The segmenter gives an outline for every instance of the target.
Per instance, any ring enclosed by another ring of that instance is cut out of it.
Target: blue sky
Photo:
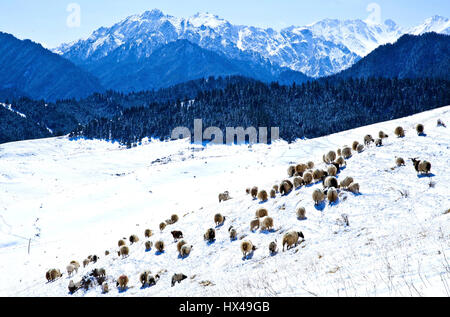
[[[229,0],[225,1],[209,0],[71,0],[0,0],[0,31],[10,33],[21,39],[28,38],[40,43],[47,47],[52,48],[62,43],[89,36],[96,28],[103,26],[109,26],[130,15],[140,13],[155,8],[161,9],[164,13],[181,17],[187,17],[199,12],[207,12],[215,14],[235,24],[242,24],[266,27],[277,29],[292,25],[304,25],[326,18],[351,19],[359,18],[366,19],[369,14],[366,9],[370,3],[375,2],[381,7],[381,20],[390,18],[402,26],[412,26],[420,23],[426,18],[437,14],[450,18],[450,0],[377,0],[274,0]],[[78,3],[80,10],[80,27],[67,27],[67,19],[70,14],[66,9],[70,3]]]

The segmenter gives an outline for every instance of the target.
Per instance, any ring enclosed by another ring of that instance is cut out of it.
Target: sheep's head
[[[302,238],[303,240],[304,238],[304,236],[302,232],[300,232],[302,231],[298,232],[298,236]]]

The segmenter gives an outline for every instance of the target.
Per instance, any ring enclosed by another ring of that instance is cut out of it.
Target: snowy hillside
[[[103,295],[99,286],[77,292],[72,296],[323,296],[450,295],[450,200],[448,194],[450,155],[450,105],[409,117],[360,128],[316,139],[298,141],[290,145],[282,141],[271,145],[209,146],[204,148],[183,141],[146,143],[130,150],[102,141],[69,141],[66,137],[19,142],[0,145],[0,269],[4,273],[0,289],[0,296],[69,296],[67,286],[72,278],[75,282],[95,268],[105,267],[110,293]],[[287,167],[291,164],[313,160],[317,168],[325,168],[321,155],[357,140],[361,142],[367,133],[377,136],[380,129],[389,134],[382,147],[369,146],[361,153],[354,153],[338,176],[339,180],[351,175],[361,186],[360,196],[342,190],[338,203],[315,206],[310,195],[321,183],[301,188],[262,203],[245,194],[245,188],[253,186],[268,190],[287,177]],[[250,231],[249,224],[260,207],[266,208],[274,220],[275,232]],[[294,248],[282,253],[281,238],[288,230],[302,231],[306,240]],[[174,240],[170,234],[171,230],[181,230],[186,241],[193,246],[192,254],[183,259],[179,258]],[[239,238],[252,241],[257,248],[249,259],[243,259],[240,249],[241,240],[230,241],[227,230],[233,224]],[[162,239],[166,245],[165,253],[144,252],[144,231],[147,227],[153,230],[152,242]],[[71,260],[81,262],[90,254],[99,255],[99,261],[79,270],[77,274],[69,278],[64,270]],[[141,241],[130,246],[130,255],[122,260],[117,254],[117,240],[137,234]],[[216,241],[208,245],[202,238],[206,230],[215,226],[213,218],[218,211],[227,217],[223,226],[216,228]],[[411,156],[432,162],[431,175],[419,177],[410,161]],[[145,270],[162,275],[155,286],[141,289],[138,275]],[[127,290],[119,293],[114,282],[121,274],[127,274],[130,280]],[[58,267],[64,274],[59,280],[47,283],[45,271]],[[181,218],[160,233],[158,225],[175,213]],[[189,277],[172,288],[170,282],[173,273],[184,273]],[[398,124],[405,128],[405,138],[395,138],[393,131]],[[219,204],[218,193],[229,190],[232,199]],[[296,208],[305,206],[307,220],[296,219]],[[277,241],[279,252],[270,257],[268,247],[271,241]],[[413,128],[418,122],[425,125],[425,136],[418,136]],[[396,155],[405,158],[406,166],[394,168]],[[447,124],[447,128],[435,125],[439,118]],[[344,225],[342,214],[348,215],[349,226]],[[112,253],[105,257],[105,249]]]
[[[63,45],[53,50],[77,64],[92,65],[108,55],[113,55],[118,62],[148,57],[161,46],[179,39],[186,39],[204,48],[234,59],[246,59],[250,54],[253,62],[268,60],[275,65],[302,72],[311,77],[318,77],[333,74],[347,68],[382,44],[395,42],[402,34],[409,33],[417,35],[432,31],[448,34],[448,18],[437,16],[428,19],[418,26],[410,29],[400,27],[393,20],[387,20],[381,24],[375,24],[360,20],[343,20],[327,19],[305,26],[291,26],[279,31],[269,28],[265,29],[251,26],[235,25],[215,15],[207,13],[200,13],[188,18],[173,17],[155,9],[139,15],[130,16],[111,27],[103,27],[95,31],[89,38]]]

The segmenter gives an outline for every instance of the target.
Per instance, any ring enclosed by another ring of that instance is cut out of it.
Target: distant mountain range
[[[3,96],[13,97],[18,96],[28,96],[35,99],[43,99],[50,100],[85,97],[97,91],[102,91],[103,88],[97,78],[74,64],[68,60],[44,48],[39,44],[26,40],[22,41],[9,34],[0,32],[0,97]]]

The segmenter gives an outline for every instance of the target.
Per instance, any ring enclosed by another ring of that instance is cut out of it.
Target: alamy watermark
[[[225,138],[222,130],[217,127],[208,127],[203,131],[203,123],[202,119],[194,119],[194,133],[192,134],[190,129],[186,127],[177,127],[172,130],[171,137],[172,140],[189,138],[196,144],[203,144],[204,141],[208,141],[209,144],[232,144],[241,144],[245,143],[254,144],[258,143],[265,144],[269,143],[268,135],[269,129],[266,127],[248,127],[245,129],[242,127],[226,127],[225,132]],[[270,141],[272,142],[280,139],[279,134],[279,127],[270,127]]]
[[[70,13],[66,19],[66,23],[67,27],[72,28],[80,27],[81,25],[81,6],[77,3],[71,3],[67,5],[66,11]]]

